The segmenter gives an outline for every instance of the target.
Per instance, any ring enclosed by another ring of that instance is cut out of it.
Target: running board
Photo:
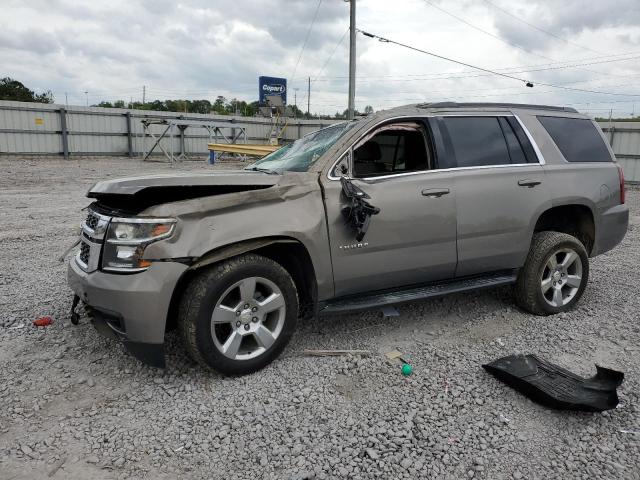
[[[326,302],[324,306],[320,308],[320,313],[333,313],[365,310],[391,304],[396,304],[437,297],[467,291],[488,288],[515,283],[517,276],[517,271],[503,272],[476,277],[454,280],[423,286],[406,288],[392,291],[339,298]]]

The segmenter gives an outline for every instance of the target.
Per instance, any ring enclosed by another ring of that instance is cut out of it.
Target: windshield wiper
[[[247,167],[243,170],[255,171],[259,171],[264,173],[277,175],[280,174],[276,171],[266,168],[259,167],[255,166],[250,166],[252,167]]]

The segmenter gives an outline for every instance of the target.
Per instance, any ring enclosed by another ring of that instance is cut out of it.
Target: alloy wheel
[[[225,356],[234,360],[246,360],[257,357],[267,351],[274,343],[282,331],[285,322],[286,312],[286,306],[284,297],[280,289],[274,282],[262,277],[248,277],[235,283],[226,290],[218,301],[212,313],[211,320],[211,333],[216,348]]]
[[[571,249],[563,248],[556,251],[550,255],[543,269],[541,277],[541,289],[543,297],[548,304],[554,307],[561,307],[569,303],[576,295],[583,281],[583,270],[582,261],[578,253]]]

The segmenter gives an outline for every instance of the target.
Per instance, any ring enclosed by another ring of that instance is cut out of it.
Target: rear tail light
[[[620,164],[617,164],[618,172],[619,172],[620,190],[620,204],[624,204],[625,202],[625,184],[624,173],[622,168]]]

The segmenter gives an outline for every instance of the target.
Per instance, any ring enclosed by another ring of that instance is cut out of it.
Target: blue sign
[[[259,101],[260,105],[266,105],[266,96],[277,95],[281,97],[284,105],[288,104],[286,100],[287,94],[287,82],[285,78],[277,78],[275,77],[259,76]]]

